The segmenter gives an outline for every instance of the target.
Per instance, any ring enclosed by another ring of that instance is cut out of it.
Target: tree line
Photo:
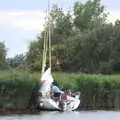
[[[72,72],[95,73],[119,73],[120,71],[120,21],[116,20],[115,24],[113,24],[107,21],[107,18],[108,14],[105,10],[104,6],[102,5],[101,4],[101,0],[88,0],[86,3],[76,2],[73,7],[73,9],[74,10],[65,12],[56,5],[53,5],[53,6],[50,13],[51,20],[50,24],[51,28],[52,48],[52,62],[53,70],[58,71]],[[48,28],[46,26],[44,29],[39,36],[38,36],[36,41],[32,41],[29,46],[28,53],[24,56],[15,56],[14,58],[7,60],[7,65],[12,68],[21,67],[21,66],[28,69],[32,71],[41,71],[42,57],[43,45],[44,35],[46,32]],[[0,47],[0,56],[2,51]],[[14,64],[15,60],[16,60],[17,64]],[[0,61],[0,66],[2,65]]]

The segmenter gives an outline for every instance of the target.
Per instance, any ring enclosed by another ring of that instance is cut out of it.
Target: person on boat
[[[56,85],[53,85],[52,88],[52,92],[54,95],[54,97],[60,97],[60,95],[64,93],[64,92],[59,89]]]
[[[51,97],[54,99],[60,99],[61,94],[65,93],[61,90],[60,89],[56,84],[57,84],[55,80],[54,81],[52,84],[51,89]]]

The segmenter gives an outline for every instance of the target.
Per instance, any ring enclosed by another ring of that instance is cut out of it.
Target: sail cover
[[[40,90],[43,94],[43,91],[45,93],[49,92],[51,88],[51,84],[53,83],[53,78],[51,72],[51,68],[48,68],[42,75],[41,79],[41,83],[42,85]]]

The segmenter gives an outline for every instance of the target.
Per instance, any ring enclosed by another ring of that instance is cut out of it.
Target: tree
[[[120,72],[120,34],[119,36],[120,28],[120,22],[118,19],[115,24],[116,25],[114,25],[110,23],[106,23],[107,14],[105,12],[100,0],[88,0],[85,4],[78,2],[75,3],[73,11],[74,15],[72,17],[71,13],[62,11],[62,9],[60,9],[55,5],[50,13],[51,18],[50,19],[50,24],[52,36],[52,66],[54,70],[58,70],[58,67],[56,65],[56,60],[59,61],[59,69],[69,72],[75,72],[96,73],[105,73]],[[44,35],[48,29],[48,26],[46,26],[41,34],[37,39],[36,41],[32,42],[31,42],[28,53],[27,54],[27,62],[30,69],[35,70],[41,70],[42,57],[43,45]]]
[[[24,69],[26,66],[26,59],[24,55],[22,54],[18,54],[20,55],[17,55],[12,58],[7,58],[7,60],[6,61],[9,68],[13,68]]]
[[[51,29],[52,46],[53,54],[52,58],[53,68],[54,66],[53,70],[55,67],[55,62],[57,58],[54,53],[56,52],[53,52],[58,50],[56,46],[59,44],[61,46],[64,46],[64,43],[69,35],[71,34],[72,27],[72,23],[71,16],[69,13],[65,14],[62,10],[63,9],[59,9],[56,5],[54,5],[50,13],[51,19],[50,25]],[[44,36],[48,29],[48,23],[45,24],[47,24],[44,29],[43,31],[37,39],[36,41],[31,42],[27,55],[27,63],[28,67],[32,70],[41,70],[42,64],[41,66],[42,62],[42,59],[43,45]],[[59,48],[63,49],[61,47]]]
[[[104,11],[104,6],[101,5],[101,0],[89,0],[84,4],[80,2],[76,2],[74,6],[74,17],[75,15],[74,23],[76,27],[83,31],[83,30],[88,29],[93,29],[98,27],[104,24],[105,24],[106,19],[107,15]]]
[[[111,39],[112,42],[111,47],[111,52],[110,59],[113,71],[116,72],[120,72],[120,33],[119,35],[120,29],[120,20],[116,20],[115,25],[113,28],[113,31]]]
[[[57,7],[59,6],[55,5],[54,5],[50,13],[51,19],[51,24],[52,38],[52,42],[53,46],[55,44],[59,44],[64,43],[64,42],[68,36],[72,33],[72,29],[73,25],[72,22],[72,18],[69,12],[67,13],[65,13],[62,11],[63,10]]]
[[[43,39],[40,37],[39,36],[37,41],[35,41],[31,42],[29,48],[29,49],[26,56],[26,62],[28,63],[26,63],[29,69],[33,71],[36,71],[41,70],[42,64],[42,58],[43,44]]]
[[[0,42],[0,70],[3,70],[6,66],[5,60],[6,58],[6,50],[5,46],[3,42]]]

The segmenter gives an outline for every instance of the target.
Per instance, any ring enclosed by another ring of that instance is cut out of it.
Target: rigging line
[[[47,58],[48,48],[48,31],[46,29],[46,33],[45,46],[45,65],[44,70],[46,67]]]
[[[50,16],[50,0],[48,0],[48,26],[49,24],[48,32],[49,36],[48,39],[49,37],[48,43],[49,41],[49,66],[51,69],[51,23],[50,19],[51,21]]]
[[[42,67],[42,73],[44,73],[46,66],[46,55],[47,55],[46,51],[47,53],[46,49],[47,51],[46,46],[46,39],[48,39],[47,36],[47,32],[45,30],[44,37],[43,43],[44,41],[43,45],[44,43],[43,48],[43,54]],[[47,19],[45,16],[45,27],[46,25],[46,19]],[[46,12],[46,16],[47,16],[47,10]]]
[[[43,59],[42,70],[42,74],[45,70],[46,66],[46,53],[47,55],[46,50],[46,42],[47,36],[47,32],[45,32],[44,35],[44,42],[43,55]]]

